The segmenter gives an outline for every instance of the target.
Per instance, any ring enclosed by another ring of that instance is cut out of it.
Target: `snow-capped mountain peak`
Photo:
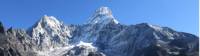
[[[118,24],[119,23],[114,17],[112,14],[111,8],[110,10],[108,7],[100,7],[100,8],[96,10],[94,14],[93,13],[92,17],[90,17],[89,21],[86,23],[91,24],[106,24],[111,23]]]
[[[40,21],[38,23],[43,25],[44,26],[55,27],[62,24],[63,23],[58,22],[60,21],[58,20],[53,16],[50,16],[44,15]]]
[[[34,38],[32,38],[36,43],[42,50],[47,50],[48,48],[57,47],[63,46],[67,45],[68,39],[68,37],[71,37],[70,31],[70,27],[66,26],[54,17],[52,16],[48,16],[46,15],[40,19],[33,27],[29,29],[29,34]]]
[[[103,15],[112,15],[112,14],[111,10],[107,7],[100,7],[100,8],[96,10],[96,13]]]

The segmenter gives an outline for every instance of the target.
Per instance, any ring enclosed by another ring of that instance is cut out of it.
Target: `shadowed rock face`
[[[106,25],[100,33],[99,33],[100,35],[95,43],[98,48],[104,52],[102,53],[104,53],[109,56],[115,55],[116,56],[184,56],[182,55],[189,56],[198,56],[199,49],[198,51],[199,44],[198,41],[198,37],[191,34],[181,32],[177,32],[171,29],[164,27],[158,27],[150,25],[146,23],[144,23],[140,24],[127,26],[121,25]],[[101,33],[102,32],[104,33]]]
[[[0,21],[0,33],[4,33],[4,28],[2,23]]]
[[[26,31],[18,29],[13,30],[13,29],[10,28],[9,31],[5,32],[3,28],[2,30],[3,26],[0,26],[1,31],[0,36],[0,45],[1,43],[0,48],[0,56],[35,56],[35,54],[32,50],[31,47],[35,46],[33,45],[35,44],[31,44],[30,40],[27,38],[31,38],[26,34]]]

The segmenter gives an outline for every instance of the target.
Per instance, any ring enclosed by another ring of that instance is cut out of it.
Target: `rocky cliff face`
[[[15,29],[9,28],[6,32],[5,29],[4,30],[2,24],[0,27],[1,27],[0,29],[1,29],[0,31],[4,31],[5,32],[1,32],[0,35],[0,45],[1,43],[0,48],[0,56],[36,56],[36,54],[33,50],[32,52],[33,49],[31,48],[35,46],[34,45],[30,40],[32,38],[28,35],[27,35],[25,30],[17,29]]]
[[[90,19],[85,24],[79,25],[65,25],[55,18],[56,17],[46,15],[43,17],[35,24],[27,30],[15,29],[9,28],[11,29],[5,30],[2,24],[0,24],[0,44],[1,42],[0,49],[0,55],[5,56],[198,56],[199,48],[199,39],[197,36],[187,33],[182,32],[178,32],[174,30],[167,27],[164,27],[153,25],[146,23],[142,23],[134,25],[124,25],[120,23],[116,20],[112,14],[111,10],[107,7],[100,7],[102,8],[97,9]]]

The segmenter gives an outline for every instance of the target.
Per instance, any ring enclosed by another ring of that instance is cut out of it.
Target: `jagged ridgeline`
[[[163,27],[146,23],[141,23],[133,25],[125,25],[122,23],[118,22],[112,14],[111,10],[107,7],[100,7],[100,8],[95,11],[95,12],[89,19],[86,23],[78,25],[71,24],[67,24],[67,25],[58,20],[55,17],[46,15],[36,22],[33,26],[26,30],[20,29],[13,29],[12,27],[8,29],[4,29],[3,25],[0,21],[0,56],[198,56],[199,50],[199,38],[196,36],[192,34],[183,32],[179,32],[174,30],[167,27]]]
[[[32,47],[35,45],[30,42],[32,41],[29,41],[31,37],[28,35],[27,35],[25,30],[18,29],[14,29],[10,28],[7,30],[6,30],[1,22],[0,23],[0,56],[36,56],[36,54],[33,50],[32,52]]]

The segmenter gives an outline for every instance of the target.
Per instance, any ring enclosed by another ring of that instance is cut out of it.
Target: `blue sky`
[[[42,16],[46,14],[48,15],[57,17],[59,20],[64,21],[65,24],[81,24],[87,21],[88,18],[93,14],[96,9],[102,6],[106,6],[110,8],[112,10],[113,14],[115,17],[120,23],[129,25],[132,24],[136,24],[140,23],[145,22],[152,24],[169,27],[178,31],[186,32],[198,35],[198,0],[0,0],[0,21],[2,21],[7,28],[13,26],[11,27],[18,28],[22,28],[26,29],[31,26],[42,17]]]

